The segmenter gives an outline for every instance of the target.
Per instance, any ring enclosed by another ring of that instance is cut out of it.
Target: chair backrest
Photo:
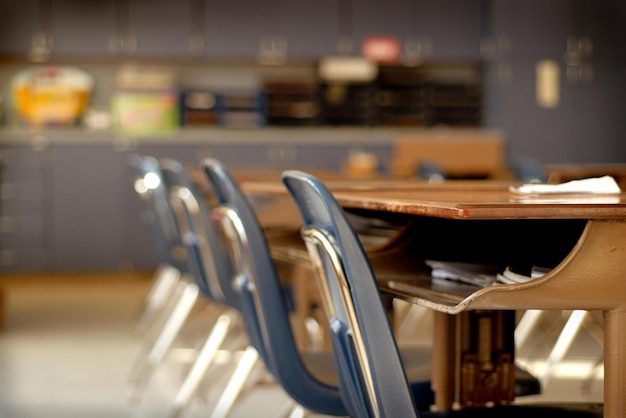
[[[388,316],[380,295],[377,283],[366,254],[356,234],[347,219],[343,210],[328,190],[317,178],[299,171],[286,171],[281,178],[295,201],[303,220],[302,233],[315,266],[327,313],[341,390],[346,402],[351,403],[351,409],[359,411],[357,416],[378,417],[405,417],[416,416],[417,412]]]
[[[523,182],[545,183],[548,180],[547,175],[543,166],[539,160],[533,157],[522,155],[518,155],[511,158],[510,165],[511,169],[516,179]]]
[[[234,287],[232,262],[227,252],[217,226],[211,215],[211,209],[208,203],[208,198],[191,179],[185,167],[179,162],[172,159],[161,159],[159,162],[165,184],[168,191],[168,197],[177,222],[183,244],[187,251],[189,269],[194,280],[206,296],[215,302],[227,305],[239,310],[241,305],[239,296]]]
[[[282,286],[277,275],[264,233],[256,217],[254,210],[238,185],[220,162],[214,159],[202,160],[202,166],[216,196],[225,231],[233,246],[233,255],[237,260],[235,267],[238,278],[242,300],[242,309],[247,330],[252,341],[269,370],[292,398],[301,405],[316,412],[329,415],[345,415],[349,414],[336,387],[323,383],[310,373],[302,361],[289,321],[289,310]]]
[[[144,217],[147,221],[151,235],[153,244],[161,261],[170,265],[182,272],[188,272],[188,267],[186,257],[179,230],[169,201],[168,194],[158,160],[152,157],[133,154],[129,157],[129,163],[135,174],[135,189],[140,197],[147,205],[148,216]]]

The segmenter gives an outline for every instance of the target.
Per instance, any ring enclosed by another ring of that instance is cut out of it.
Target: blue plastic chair
[[[182,252],[178,250],[182,247],[174,220],[169,210],[164,204],[166,197],[163,188],[154,188],[160,177],[158,171],[158,162],[153,158],[130,154],[128,161],[134,173],[134,188],[138,195],[145,205],[141,218],[147,225],[153,245],[160,263],[152,279],[152,285],[145,301],[145,307],[135,326],[135,331],[141,334],[145,333],[163,308],[168,298],[179,281],[182,273],[187,267]]]
[[[289,304],[275,270],[265,234],[258,222],[254,210],[234,180],[219,161],[209,158],[201,163],[211,184],[234,246],[240,268],[238,272],[242,299],[242,307],[247,328],[256,338],[250,338],[268,369],[294,401],[304,408],[326,415],[358,415],[358,411],[351,409],[351,405],[345,403],[337,388],[342,386],[332,365],[332,352],[316,353],[317,358],[312,358],[298,350],[289,321]],[[421,349],[407,351],[407,357],[412,355],[410,369],[421,372],[420,376],[428,375],[429,350]],[[412,383],[411,389],[419,399],[425,400],[424,407],[432,403],[433,395],[428,378]],[[307,360],[324,367],[325,381],[320,380]],[[328,375],[330,365],[332,376]]]
[[[202,160],[202,165],[216,198],[225,231],[233,246],[232,253],[236,260],[237,280],[241,298],[245,324],[252,344],[267,368],[274,377],[294,400],[305,408],[315,410],[328,415],[348,415],[339,395],[337,388],[316,378],[307,368],[297,348],[289,319],[289,305],[275,270],[264,232],[260,226],[253,209],[233,179],[219,161],[211,159]]]
[[[299,209],[303,220],[302,234],[316,269],[328,318],[341,395],[348,409],[357,417],[440,417],[444,416],[465,417],[527,417],[535,415],[554,417],[602,417],[602,406],[595,404],[549,405],[532,406],[514,405],[435,412],[426,410],[418,412],[418,406],[426,403],[409,386],[403,362],[369,261],[357,236],[347,219],[343,210],[325,186],[315,177],[299,171],[285,171],[282,179]]]
[[[538,183],[545,183],[548,179],[544,168],[540,161],[536,158],[524,155],[518,155],[511,158],[510,165],[512,171],[516,179],[523,182]]]
[[[190,276],[186,253],[169,199],[163,176],[157,160],[151,157],[132,155],[129,162],[136,174],[135,186],[139,194],[146,202],[150,216],[148,218],[153,242],[162,261],[168,267],[159,269],[157,275],[167,271],[167,276],[158,275],[148,298],[148,308],[140,321],[144,323],[157,317],[153,328],[157,325],[162,326],[154,333],[154,338],[146,337],[133,365],[132,365],[129,379],[134,388],[134,397],[138,397],[149,381],[155,368],[160,364],[171,347],[197,300],[201,288],[195,282],[180,278]],[[160,310],[154,305],[172,303],[171,315],[167,309]],[[154,294],[158,294],[159,298],[153,298]],[[159,317],[166,314],[166,318]]]
[[[168,198],[181,238],[181,243],[185,248],[187,256],[187,269],[206,298],[214,302],[239,310],[241,305],[238,293],[234,289],[232,281],[233,275],[233,267],[227,250],[214,220],[210,218],[211,210],[207,201],[207,197],[190,178],[187,171],[183,165],[177,161],[170,159],[161,159],[159,163],[168,194]]]
[[[173,159],[163,159],[159,161],[169,199],[188,257],[188,264],[190,275],[199,287],[202,295],[211,302],[224,308],[223,312],[219,315],[198,354],[191,368],[179,389],[174,400],[174,416],[179,416],[188,405],[228,335],[232,335],[233,325],[239,320],[241,307],[240,297],[234,285],[234,272],[232,262],[215,220],[211,218],[211,209],[207,203],[207,196],[190,178],[184,166]],[[236,334],[235,340],[240,339]]]

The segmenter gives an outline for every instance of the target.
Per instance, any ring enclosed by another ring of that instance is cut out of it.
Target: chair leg
[[[604,356],[599,356],[596,360],[591,368],[589,373],[583,381],[581,385],[581,393],[584,395],[591,393],[592,387],[594,382],[596,378],[596,372],[599,367],[604,365]]]
[[[175,268],[167,264],[159,265],[153,279],[153,284],[149,293],[146,298],[145,307],[135,327],[135,332],[142,334],[146,331],[149,326],[156,318],[174,289],[180,278],[180,272]]]
[[[543,312],[542,310],[526,310],[517,325],[515,329],[514,335],[515,343],[517,349],[521,348],[524,344],[532,331],[536,325]]]
[[[291,410],[288,415],[287,418],[304,418],[306,415],[306,411],[304,407],[298,404],[296,404]]]
[[[251,374],[259,359],[258,353],[254,347],[249,346],[245,351],[236,368],[231,378],[227,384],[215,407],[210,416],[212,418],[223,418],[227,417],[240,394],[247,380]]]
[[[169,317],[154,344],[143,361],[141,361],[131,375],[131,382],[133,382],[136,391],[141,391],[148,381],[151,376],[153,369],[160,363],[171,346],[196,302],[199,292],[198,286],[190,282],[179,284],[182,288],[182,294],[173,311]]]
[[[185,409],[198,389],[199,384],[214,360],[229,331],[232,320],[233,320],[229,314],[222,314],[217,320],[191,369],[187,375],[174,400],[174,409],[173,416],[178,418]]]
[[[540,379],[543,387],[545,386],[551,378],[555,368],[565,355],[569,349],[579,331],[589,312],[584,310],[576,310],[572,311],[555,344],[547,359],[546,367]]]

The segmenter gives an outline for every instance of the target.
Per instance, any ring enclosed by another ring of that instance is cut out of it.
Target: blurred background
[[[369,162],[376,173],[412,175],[414,161],[398,162],[399,154],[414,152],[397,144],[421,138],[432,143],[452,137],[454,148],[470,141],[469,147],[457,148],[455,159],[490,166],[478,172],[459,172],[459,176],[484,177],[507,169],[513,159],[526,155],[542,164],[621,163],[626,155],[626,124],[621,105],[626,89],[626,0],[396,0],[383,2],[340,0],[159,0],[0,0],[0,138],[4,159],[0,262],[3,269],[111,269],[154,266],[152,254],[134,254],[148,242],[136,222],[140,212],[130,184],[126,156],[130,152],[172,157],[191,164],[211,155],[234,167],[292,167],[342,170],[350,159]],[[89,251],[84,242],[98,244],[99,252]],[[454,174],[455,165],[443,167]]]

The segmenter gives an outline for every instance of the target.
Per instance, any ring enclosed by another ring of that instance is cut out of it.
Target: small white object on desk
[[[510,191],[521,194],[566,194],[573,193],[578,194],[582,193],[597,194],[617,194],[622,192],[614,178],[610,176],[603,176],[603,177],[574,180],[565,183],[557,184],[524,184],[518,187],[511,186]]]

